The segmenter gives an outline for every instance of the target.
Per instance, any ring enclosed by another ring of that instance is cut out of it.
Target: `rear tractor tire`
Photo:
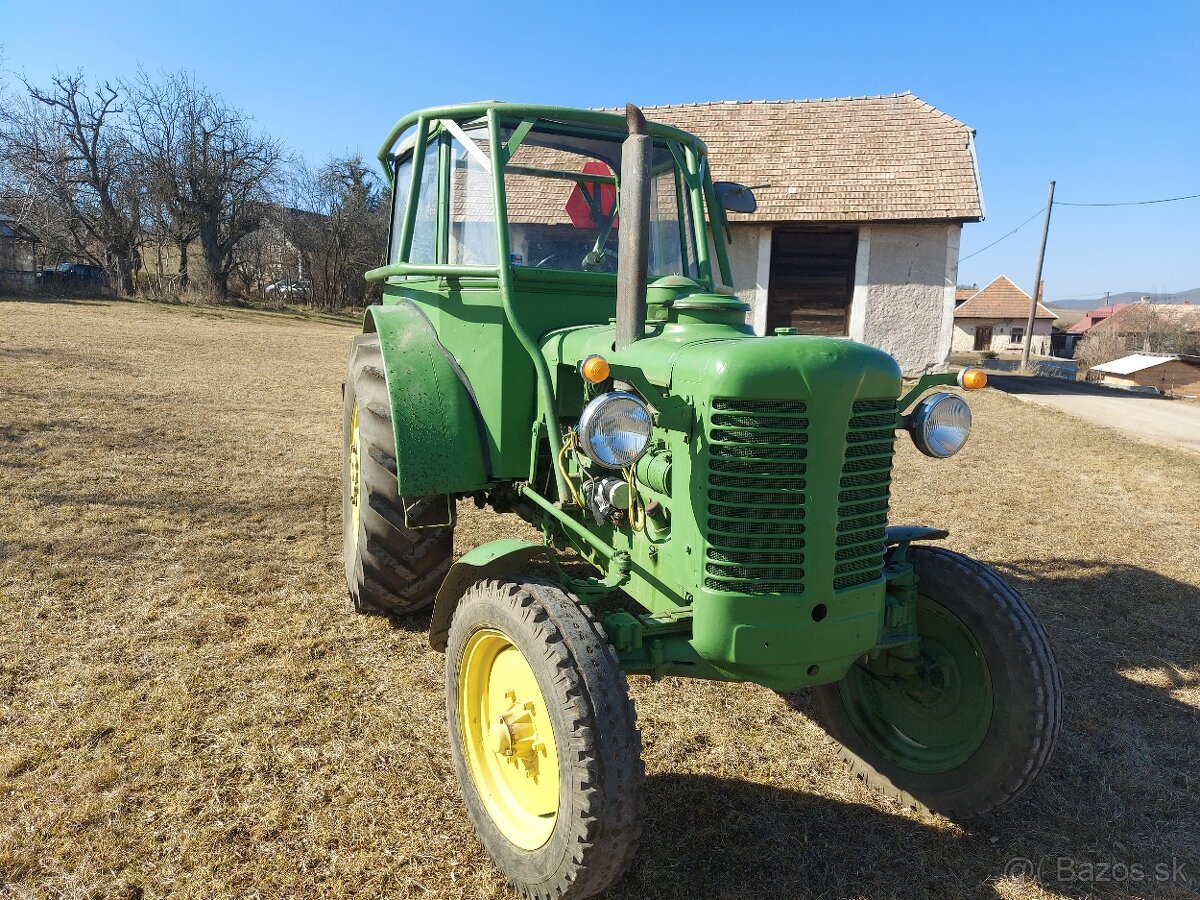
[[[923,673],[918,680],[898,678],[879,660],[860,659],[840,682],[812,688],[816,719],[840,747],[840,754],[862,781],[905,805],[959,819],[986,814],[1019,797],[1033,783],[1052,756],[1061,724],[1061,676],[1046,632],[1018,592],[990,567],[957,553],[937,548],[913,547],[907,552],[918,577],[917,619]]]
[[[451,750],[461,793],[479,838],[501,871],[524,897],[545,900],[588,897],[616,883],[628,867],[640,835],[640,801],[644,777],[640,737],[624,674],[595,620],[572,596],[548,581],[529,579],[476,582],[462,597],[452,619],[446,655],[446,704]]]
[[[453,560],[453,527],[450,523],[447,497],[401,498],[398,493],[396,473],[396,451],[389,397],[379,340],[375,334],[363,334],[353,339],[344,394],[343,461],[343,526],[345,573],[350,601],[357,612],[401,615],[414,612],[430,605]]]

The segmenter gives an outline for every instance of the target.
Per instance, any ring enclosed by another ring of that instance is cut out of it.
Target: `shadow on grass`
[[[920,866],[929,853],[938,861],[934,873],[917,873],[928,888],[904,894],[944,896],[955,894],[935,879],[955,871],[971,873],[961,896],[980,896],[970,885],[990,884],[1014,857],[1048,861],[1042,887],[1071,896],[1093,893],[1129,896],[1130,884],[1061,881],[1051,877],[1056,861],[1154,866],[1179,861],[1186,865],[1190,881],[1142,885],[1156,896],[1193,896],[1200,881],[1200,782],[1196,777],[1196,749],[1200,739],[1200,588],[1148,569],[1126,564],[1053,557],[1010,561],[998,568],[1026,597],[1043,622],[1055,648],[1064,682],[1064,722],[1057,753],[1034,786],[1022,797],[991,816],[965,823],[969,837],[947,839],[942,832],[933,840],[919,828],[904,840],[912,855],[879,861],[879,865]],[[879,845],[888,855],[908,821],[880,822],[849,806],[831,829],[804,821],[806,852],[855,866],[854,857],[824,832],[841,833],[859,852],[876,860]],[[855,881],[844,883],[838,867],[827,868],[826,879],[795,886],[801,893],[858,894],[894,893],[882,880],[874,888]],[[809,714],[811,707],[807,691],[785,697],[798,712]]]
[[[866,896],[996,896],[989,881],[998,875],[988,843],[948,827],[939,828],[869,806],[842,802],[787,789],[703,775],[664,774],[648,777],[646,785],[643,839],[631,871],[610,896],[636,898],[784,898]]]

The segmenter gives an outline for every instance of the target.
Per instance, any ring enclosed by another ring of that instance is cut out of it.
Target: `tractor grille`
[[[714,398],[708,426],[709,452],[707,479],[708,518],[704,586],[710,590],[748,594],[803,593],[804,527],[808,422],[805,403],[797,401],[747,400]]]
[[[884,554],[884,534],[887,518],[897,408],[895,399],[855,400],[848,429],[846,453],[840,481],[834,577],[834,590],[841,590],[874,581],[881,577]]]

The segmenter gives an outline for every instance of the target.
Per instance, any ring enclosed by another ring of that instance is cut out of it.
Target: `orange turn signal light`
[[[987,375],[983,370],[976,368],[965,368],[959,372],[958,380],[959,385],[966,390],[977,390],[983,388],[987,383]]]
[[[585,358],[580,365],[580,373],[587,382],[595,384],[605,381],[610,376],[610,365],[601,355],[593,354]]]

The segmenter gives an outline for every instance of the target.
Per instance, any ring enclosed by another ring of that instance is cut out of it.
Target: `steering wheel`
[[[615,272],[618,258],[616,251],[606,247],[599,250],[593,250],[586,255],[581,262],[581,268],[585,271],[594,271],[610,273]]]
[[[617,272],[617,252],[605,247],[597,258],[594,257],[594,251],[587,254],[580,262],[577,269],[565,266],[556,266],[570,270],[612,273]],[[549,255],[534,264],[532,268],[555,268],[552,263],[557,260],[565,261],[563,253],[557,252]]]

